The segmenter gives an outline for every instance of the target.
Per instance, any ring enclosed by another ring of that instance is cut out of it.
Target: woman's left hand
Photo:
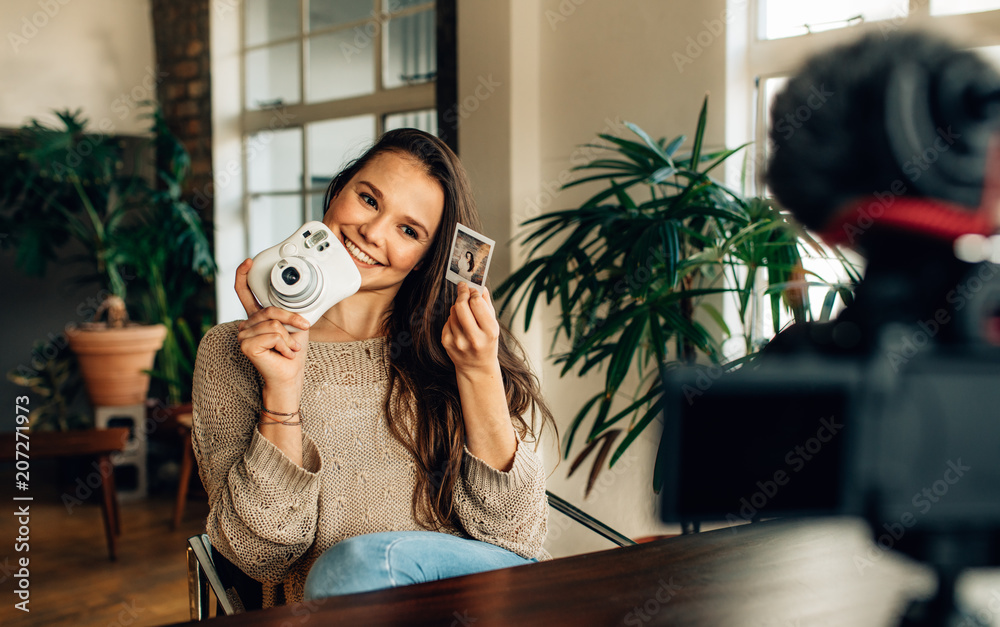
[[[482,374],[492,374],[499,368],[498,355],[498,341],[500,333],[500,327],[489,292],[485,288],[482,293],[471,288],[464,282],[458,285],[458,295],[443,329],[441,340],[458,373],[467,375]]]

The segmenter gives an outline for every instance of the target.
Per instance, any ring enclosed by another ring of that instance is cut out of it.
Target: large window
[[[331,177],[351,159],[359,155],[382,131],[407,125],[436,133],[435,80],[437,76],[435,2],[422,0],[244,0],[242,18],[242,49],[243,69],[242,124],[248,247],[252,255],[282,239],[307,220],[323,217],[322,195]]]
[[[839,2],[814,0],[728,0],[727,71],[731,76],[727,89],[727,122],[726,143],[730,146],[753,140],[753,153],[748,165],[749,177],[758,187],[751,191],[764,195],[768,191],[760,187],[759,178],[768,159],[769,105],[789,76],[807,58],[818,51],[856,38],[859,26],[887,34],[906,28],[918,27],[961,38],[971,48],[1000,63],[1000,0],[846,0]],[[806,267],[830,280],[836,279],[836,265],[817,259],[807,261]],[[810,293],[815,315],[819,313],[825,292],[824,288],[814,288]],[[760,325],[766,335],[771,327],[769,307],[761,307],[764,319]]]

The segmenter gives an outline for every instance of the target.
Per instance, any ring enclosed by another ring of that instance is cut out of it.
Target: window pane
[[[408,16],[391,19],[388,24],[383,83],[386,88],[398,87],[403,85],[424,82],[433,79],[436,73],[435,26],[434,11],[425,11]]]
[[[367,38],[355,42],[356,34],[353,29],[312,37],[308,40],[309,54],[308,102],[315,102],[373,93],[375,88],[374,59],[374,41]]]
[[[251,110],[278,104],[291,104],[299,102],[299,61],[298,42],[255,50],[247,53],[245,58],[246,68],[246,107]]]
[[[302,142],[301,127],[274,131],[266,130],[248,137],[245,149],[248,177],[248,189],[252,192],[297,191],[302,187]]]
[[[324,194],[311,194],[309,197],[307,211],[308,211],[307,220],[312,220],[321,221],[325,212],[325,208],[323,206]]]
[[[304,223],[302,206],[303,198],[299,195],[275,196],[262,195],[252,198],[250,204],[249,235],[249,249],[252,256],[276,244],[289,236]]]
[[[384,121],[384,129],[387,131],[399,128],[415,128],[437,135],[437,115],[435,109],[427,109],[425,110],[393,114],[385,116]]]
[[[757,151],[758,161],[755,167],[757,176],[762,175],[770,158],[772,147],[769,138],[772,123],[771,114],[771,108],[776,95],[783,90],[790,77],[786,76],[766,78],[763,82],[763,105],[762,128],[757,137]],[[770,197],[771,193],[765,186],[764,195]]]
[[[299,3],[294,0],[245,0],[245,46],[253,46],[299,34]]]
[[[992,10],[1000,9],[1000,0],[930,0],[930,11],[931,15],[949,15],[980,12]]]
[[[989,61],[993,63],[994,67],[1000,70],[1000,46],[991,46],[976,49],[977,52]]]
[[[783,90],[789,79],[787,76],[778,76],[765,79],[764,84],[764,98],[765,124],[769,126],[771,122],[770,117],[770,112],[774,99],[779,92]]]
[[[869,22],[893,18],[904,18],[908,13],[908,0],[841,0],[837,2],[814,0],[765,0],[765,39],[773,39],[801,35],[811,32],[840,28],[863,21]]]
[[[309,189],[324,189],[334,175],[340,171],[347,162],[359,156],[374,143],[375,136],[375,118],[374,114],[307,124],[309,175]]]
[[[383,6],[385,7],[385,11],[390,12],[397,12],[404,9],[423,4],[432,4],[427,0],[383,0]]]
[[[309,0],[309,30],[316,30],[356,21],[374,16],[375,12],[374,0]]]

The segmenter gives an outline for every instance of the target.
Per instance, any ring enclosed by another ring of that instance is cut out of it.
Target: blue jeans
[[[491,544],[438,532],[422,531],[400,531],[369,534],[346,539],[328,549],[315,562],[308,573],[304,593],[305,599],[315,599],[402,586],[536,562]]]

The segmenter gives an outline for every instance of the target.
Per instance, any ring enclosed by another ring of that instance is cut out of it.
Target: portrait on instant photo
[[[458,284],[462,282],[468,283],[472,288],[482,291],[485,286],[485,282],[495,243],[493,240],[459,223],[453,239],[446,277],[449,281]]]

